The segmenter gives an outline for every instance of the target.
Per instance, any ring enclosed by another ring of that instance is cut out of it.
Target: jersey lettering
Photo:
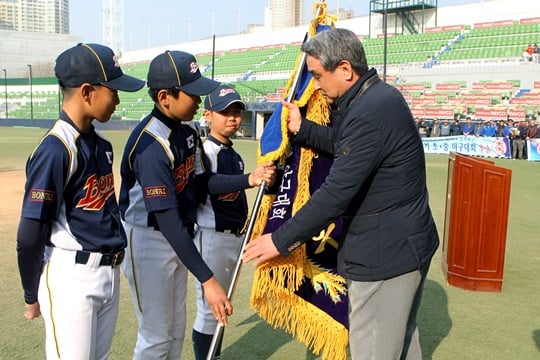
[[[218,195],[218,200],[223,201],[231,201],[229,202],[235,201],[238,197],[240,193],[239,191],[238,191],[230,193]]]
[[[195,169],[195,154],[191,154],[186,160],[185,164],[182,164],[174,170],[174,174],[175,188],[176,192],[179,193],[184,189],[188,181],[189,176]]]
[[[76,207],[80,208],[84,208],[84,210],[101,210],[103,207],[106,201],[114,192],[114,184],[113,173],[105,175],[99,178],[94,174],[87,179],[85,185],[84,189],[86,189],[86,196],[79,201]]]
[[[33,202],[52,203],[54,200],[55,193],[51,191],[47,190],[37,189],[31,189],[30,192],[30,198],[29,200]]]
[[[168,195],[167,188],[164,186],[155,186],[151,187],[147,187],[143,190],[145,190],[145,198],[165,197]]]

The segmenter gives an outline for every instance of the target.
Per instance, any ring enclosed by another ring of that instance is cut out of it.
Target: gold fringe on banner
[[[326,291],[334,302],[340,301],[340,296],[346,292],[346,281],[341,276],[333,274],[319,267],[307,258],[305,244],[297,249],[287,257],[278,257],[258,266],[255,272],[250,303],[253,310],[272,326],[283,329],[302,342],[316,354],[327,360],[345,360],[347,356],[348,331],[344,326],[322,310],[295,294],[305,277],[310,279],[314,288],[321,291]],[[330,109],[324,97],[315,88],[312,79],[300,98],[293,102],[300,107],[307,107],[306,118],[320,125],[328,125],[330,117]],[[310,199],[309,179],[315,152],[309,148],[303,147],[300,154],[299,166],[297,170],[298,186],[293,202],[292,216]],[[278,150],[261,156],[259,148],[259,162],[277,160],[283,163],[290,150],[287,128],[288,109],[283,106],[280,120],[282,141]],[[259,209],[252,233],[252,238],[262,235],[275,195],[265,195]],[[317,24],[333,24],[334,19],[326,14],[326,4],[317,2],[314,6],[323,6],[323,11],[310,23],[309,36],[315,35]],[[291,75],[286,87],[286,96],[290,90],[297,71],[302,71],[301,54],[298,55],[294,71]],[[323,229],[322,236],[331,232]]]

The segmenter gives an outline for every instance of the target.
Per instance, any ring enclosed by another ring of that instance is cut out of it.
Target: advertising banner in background
[[[530,161],[540,161],[540,139],[531,139],[527,141],[527,159]]]
[[[509,139],[500,137],[486,137],[466,136],[463,135],[459,136],[438,137],[430,138],[422,138],[425,153],[447,154],[451,151],[466,155],[499,158],[506,158],[511,159],[511,147]],[[527,160],[532,161],[540,161],[540,139],[532,139],[526,141],[527,151]]]
[[[455,136],[428,138],[422,138],[425,153],[433,153],[446,154],[451,151],[467,155],[488,157],[511,158],[511,149],[509,139],[500,137],[480,137],[459,135],[461,136]]]

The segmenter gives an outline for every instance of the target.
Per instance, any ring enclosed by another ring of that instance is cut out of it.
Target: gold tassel
[[[335,302],[340,301],[340,295],[345,293],[345,280],[338,275],[328,273],[307,259],[305,244],[285,258],[280,256],[258,266],[254,274],[250,305],[263,319],[273,326],[281,328],[301,341],[317,355],[321,355],[324,360],[346,360],[346,349],[348,342],[348,330],[324,311],[304,300],[294,293],[300,286],[305,276],[310,278],[314,287],[326,291]],[[327,125],[330,118],[330,110],[325,98],[316,90],[312,79],[300,98],[293,102],[300,107],[307,107],[306,118],[321,125]],[[311,148],[301,148],[298,176],[298,187],[293,201],[292,213],[293,215],[310,199],[309,181],[313,160],[316,154]],[[290,148],[287,127],[288,109],[283,106],[280,120],[282,141],[276,151],[261,156],[259,147],[258,153],[259,162],[279,160],[284,163]],[[250,240],[262,235],[275,195],[265,195],[261,204]],[[336,19],[326,14],[326,4],[317,2],[315,6],[322,6],[320,15],[310,23],[309,31],[310,37],[315,34],[317,24],[333,24]],[[299,63],[302,57],[300,52],[297,58],[294,72],[292,73],[286,86],[286,97],[291,90],[296,71],[303,71]]]

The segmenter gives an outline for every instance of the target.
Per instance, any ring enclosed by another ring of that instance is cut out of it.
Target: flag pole
[[[301,71],[306,61],[307,55],[305,52],[302,52],[301,57],[298,68],[292,83],[290,91],[286,99],[287,102],[292,102],[296,93],[298,85],[302,71]],[[317,17],[321,14],[322,10],[322,6],[318,6],[316,12],[315,17]],[[309,37],[309,32],[308,30],[306,37]],[[321,2],[325,3],[325,0],[323,0]]]
[[[250,239],[257,216],[266,188],[266,183],[262,181],[259,188],[246,231],[244,235],[235,267],[233,271],[227,294],[229,301],[232,301],[232,296],[236,287],[242,263],[241,257],[245,250],[245,248]],[[299,81],[302,73],[302,69],[305,64],[307,55],[303,52],[288,95],[285,100],[288,102],[292,102],[296,93]],[[223,334],[224,326],[218,322],[215,329],[209,351],[206,360],[213,360],[217,349],[217,345]],[[316,12],[316,16],[319,16],[323,10],[321,6],[319,5]],[[306,37],[307,39],[309,36],[309,32],[308,30]],[[324,3],[324,0],[320,2]]]
[[[236,287],[242,263],[241,257],[245,250],[245,248],[251,236],[257,215],[259,209],[266,189],[266,183],[262,181],[259,188],[252,211],[246,232],[245,232],[238,256],[238,258],[233,271],[231,281],[228,289],[227,296],[230,302],[232,300],[232,296]],[[208,354],[206,359],[211,360],[214,358],[218,343],[223,333],[224,327],[219,321],[215,329]]]

